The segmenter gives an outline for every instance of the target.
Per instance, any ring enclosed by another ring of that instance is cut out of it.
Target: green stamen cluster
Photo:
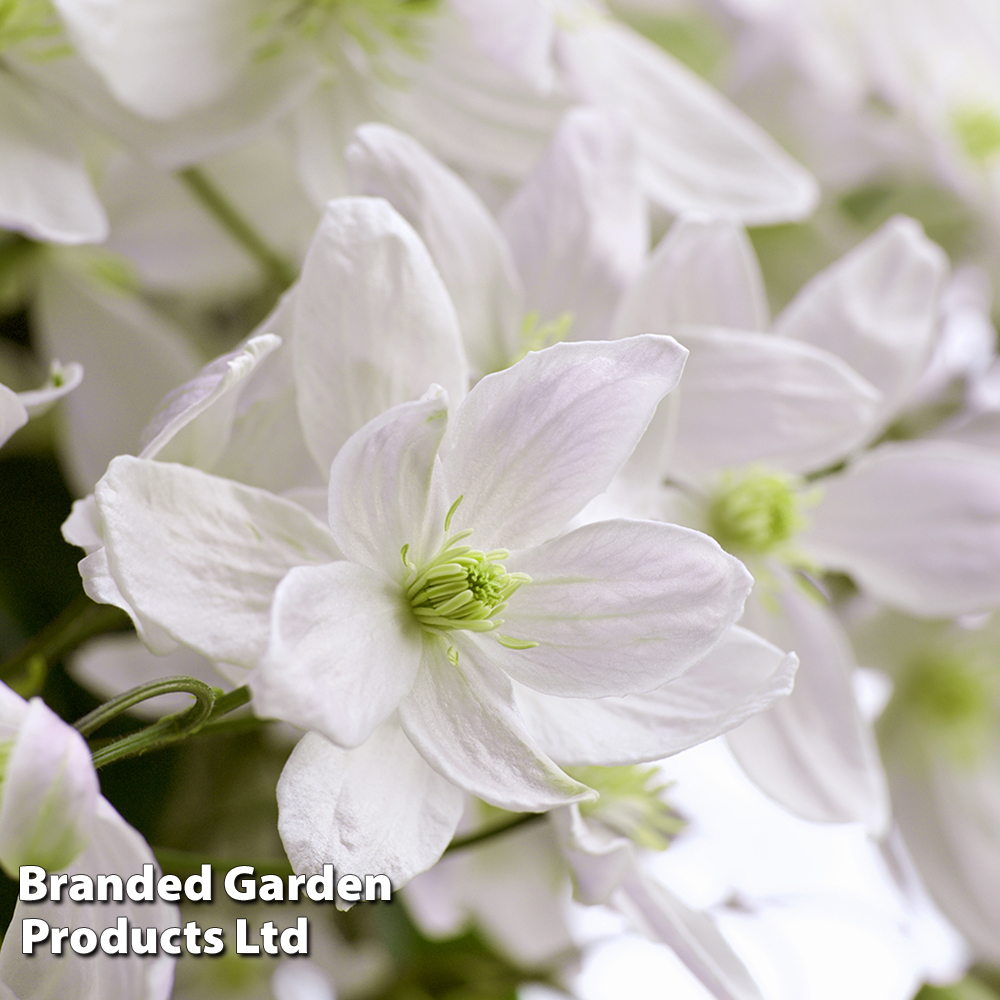
[[[741,479],[725,478],[710,501],[708,529],[724,548],[735,553],[762,554],[770,552],[790,539],[804,523],[800,513],[801,501],[795,477],[759,471],[750,471]]]
[[[486,552],[461,544],[473,532],[470,528],[446,537],[438,551],[427,563],[418,567],[408,557],[409,544],[403,547],[400,556],[411,573],[404,586],[406,597],[421,627],[431,631],[447,631],[458,629],[480,632],[495,630],[503,621],[497,616],[503,612],[510,598],[522,584],[530,582],[530,577],[522,573],[508,573],[501,562],[509,556],[508,550],[496,549]],[[529,648],[537,644],[499,636],[499,642],[511,648]],[[449,529],[451,519],[462,498],[458,498],[445,519],[445,532]]]
[[[571,776],[599,792],[600,798],[595,802],[585,802],[578,805],[582,814],[597,821],[641,847],[654,850],[664,850],[683,828],[686,823],[661,796],[669,786],[661,781],[656,767],[622,766],[618,767],[586,767],[564,768]]]
[[[926,731],[945,741],[955,758],[970,763],[975,763],[993,728],[1000,680],[994,670],[974,656],[963,656],[959,653],[939,652],[922,656],[913,661],[905,675],[898,683],[891,708],[894,717],[902,711],[911,721],[916,717],[925,725]]]
[[[1000,119],[995,112],[987,108],[977,107],[959,109],[952,117],[953,126],[960,143],[969,157],[981,163],[1000,150]]]
[[[332,30],[351,36],[369,56],[375,55],[383,43],[388,43],[412,55],[420,55],[421,18],[438,8],[439,0],[292,0],[281,6],[260,14],[253,23],[254,28],[273,37],[258,52],[258,58],[265,58],[281,51],[290,35],[295,34],[308,39],[319,39]]]
[[[47,58],[67,54],[72,50],[63,40],[63,29],[49,0],[0,0],[0,53],[12,46],[41,41],[53,43],[36,49],[32,54],[39,58]]]

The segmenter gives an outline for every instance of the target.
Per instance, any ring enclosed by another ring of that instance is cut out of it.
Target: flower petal
[[[176,676],[193,677],[211,686],[225,688],[242,683],[246,678],[245,669],[222,666],[225,675],[207,660],[192,650],[182,647],[163,655],[154,655],[132,633],[108,633],[93,638],[74,651],[68,670],[74,680],[92,692],[103,702],[139,685]],[[169,713],[186,711],[193,703],[188,693],[176,693],[147,700],[129,708],[130,714],[153,722]]]
[[[83,370],[80,364],[75,362],[64,366],[56,359],[51,363],[49,378],[39,388],[22,392],[17,395],[26,409],[30,418],[38,417],[49,411],[54,403],[80,385],[83,380]]]
[[[850,676],[854,660],[846,637],[831,612],[804,595],[791,580],[784,580],[780,593],[763,598],[752,596],[741,624],[797,653],[800,663],[792,694],[727,734],[727,742],[744,770],[761,789],[794,814],[817,822],[864,822],[876,837],[884,832],[888,818],[888,802],[885,781],[870,725],[862,719],[852,689]]]
[[[554,32],[553,15],[536,0],[508,0],[501,6],[480,3],[476,0],[452,0],[451,6],[462,16],[477,48],[498,64],[531,84],[541,93],[546,91],[553,85],[552,46]]]
[[[408,86],[388,88],[385,97],[390,119],[418,139],[435,155],[467,172],[490,177],[521,179],[533,168],[570,100],[560,86],[541,93],[535,85],[484,55],[479,43],[483,32],[449,5],[442,5],[428,24],[421,54],[402,60],[398,70],[407,80]]]
[[[677,219],[666,236],[649,257],[642,271],[625,294],[614,323],[614,338],[650,332],[669,333],[679,324],[694,324],[758,331],[769,328],[767,299],[759,264],[745,231],[731,220],[697,214],[688,214]]]
[[[280,345],[281,339],[271,333],[252,337],[238,349],[218,357],[202,369],[197,375],[169,393],[143,434],[145,444],[138,457],[176,462],[207,470],[211,469],[228,444],[239,396],[237,391],[266,357]]]
[[[545,156],[527,181],[504,207],[500,222],[507,234],[525,291],[526,306],[542,324],[570,316],[569,334],[572,340],[609,340],[610,321],[620,296],[641,267],[650,241],[648,211],[639,183],[634,139],[626,121],[611,113],[593,108],[575,108],[565,114]]]
[[[402,580],[407,573],[401,554],[402,546],[409,545],[408,559],[419,564],[432,555],[442,540],[444,521],[449,504],[441,481],[437,452],[447,425],[447,402],[437,386],[421,400],[401,404],[372,420],[345,442],[330,468],[329,515],[332,534],[346,557],[380,571],[390,578]]]
[[[383,124],[367,124],[358,129],[346,153],[354,186],[360,194],[385,197],[414,228],[427,247],[454,303],[462,336],[473,368],[480,375],[506,367],[517,354],[522,308],[520,283],[503,233],[485,205],[463,181],[410,137]]]
[[[420,662],[422,633],[397,585],[381,574],[354,563],[340,561],[321,566],[303,566],[289,572],[274,593],[270,642],[261,664],[250,679],[256,711],[319,732],[340,746],[351,748],[362,744],[377,726],[386,720],[413,685]]]
[[[315,733],[309,733],[297,744],[278,782],[279,831],[292,866],[299,873],[321,872],[323,863],[334,863],[336,873],[387,874],[395,891],[437,861],[454,834],[464,807],[464,794],[425,762],[395,723],[385,723],[361,747],[349,751],[338,748]]]
[[[0,383],[0,446],[17,430],[27,422],[28,418],[27,410],[18,398],[18,394]]]
[[[7,933],[0,951],[0,983],[12,988],[15,997],[30,997],[34,1000],[106,1000],[110,998],[141,998],[145,1000],[167,1000],[172,990],[175,959],[162,952],[149,956],[106,954],[99,948],[91,955],[78,955],[65,943],[62,955],[52,955],[46,942],[40,945],[38,954],[27,958],[21,952],[21,934]],[[123,917],[130,927],[150,928],[153,934],[182,925],[179,908],[156,897],[153,901],[96,902],[83,905],[64,896],[60,901],[17,902],[11,926],[18,927],[29,917],[43,920],[52,927],[69,928],[87,927],[98,931],[115,926],[118,919]],[[94,835],[88,848],[64,869],[69,875],[84,874],[94,881],[99,874],[118,873],[124,878],[141,873],[143,864],[155,864],[155,857],[145,840],[102,798],[98,798]]]
[[[471,526],[491,544],[517,549],[552,537],[608,484],[636,445],[663,395],[677,383],[686,353],[670,337],[644,336],[615,342],[558,344],[544,351],[532,353],[512,368],[485,377],[473,388],[451,421],[451,451],[441,455],[449,494],[465,496],[453,519],[456,527]]]
[[[16,879],[19,865],[40,865],[49,870],[65,868],[82,852],[93,837],[99,786],[86,741],[37,697],[29,702],[3,769],[0,790],[0,863],[9,876]]]
[[[336,560],[341,556],[327,529],[300,507],[263,491],[247,487],[183,466],[122,456],[114,460],[96,489],[110,571],[128,604],[179,640],[211,659],[253,667],[266,648],[271,598],[280,580],[295,566]]]
[[[502,633],[518,640],[539,643],[533,649],[498,649],[498,659],[507,673],[523,684],[553,696],[598,698],[636,694],[652,690],[682,674],[703,656],[739,617],[753,582],[745,567],[705,534],[675,525],[649,521],[614,520],[588,524],[533,549],[513,553],[506,563],[508,571],[528,573],[532,580],[517,592],[503,615]]]
[[[748,630],[733,626],[704,658],[676,679],[643,695],[599,698],[558,698],[516,684],[516,701],[527,726],[542,749],[563,766],[610,766],[632,764],[661,759],[726,732],[789,694],[798,661],[794,654],[786,654]]]
[[[948,262],[940,248],[925,237],[918,223],[902,216],[888,221],[880,230],[806,285],[775,322],[775,332],[834,352],[884,394],[884,401],[878,415],[884,419],[896,411],[926,367],[939,325],[939,302]]]
[[[649,198],[673,212],[700,210],[736,218],[747,224],[769,224],[802,218],[812,210],[818,197],[815,180],[756,125],[695,74],[634,31],[588,9],[579,22],[564,29],[557,38],[557,57],[565,69],[568,87],[582,99],[628,116],[634,126],[643,162],[643,183]]]
[[[138,451],[142,429],[152,415],[157,402],[178,385],[193,377],[203,363],[183,330],[156,313],[135,296],[124,294],[109,284],[62,268],[48,267],[42,271],[34,314],[44,349],[48,357],[72,358],[82,364],[87,375],[82,385],[61,404],[69,470],[80,493],[90,492],[114,456]]]
[[[716,329],[683,328],[676,334],[691,351],[679,397],[672,470],[704,481],[724,469],[760,462],[792,473],[818,470],[841,459],[867,436],[881,401],[876,390],[833,354],[807,344],[770,334]]]
[[[826,567],[850,573],[862,588],[883,602],[916,615],[948,617],[991,610],[1000,604],[1000,463],[994,453],[977,447],[947,442],[917,441],[880,446],[867,453],[842,473],[822,479],[822,498],[811,512],[811,525],[798,537],[802,546]]]
[[[331,201],[307,255],[296,295],[293,348],[299,412],[309,447],[321,469],[327,469],[344,440],[367,421],[395,405],[421,397],[432,383],[442,385],[456,401],[466,392],[467,372],[454,307],[426,249],[407,222],[382,199],[351,198]]]
[[[12,74],[5,72],[0,77],[0,126],[3,136],[3,159],[0,165],[0,227],[23,232],[34,239],[69,244],[99,242],[107,236],[108,223],[104,209],[92,186],[81,155],[67,138],[74,133],[75,124],[59,102],[46,100],[35,90],[24,85]]]
[[[164,119],[176,117],[213,101],[236,77],[243,65],[250,62],[259,42],[254,39],[246,4],[240,0],[218,0],[209,7],[194,0],[179,0],[165,7],[152,0],[129,0],[117,3],[98,0],[54,0],[80,51],[103,77],[120,102],[149,118]]]
[[[660,883],[647,876],[635,865],[612,900],[612,905],[627,915],[652,939],[667,944],[684,964],[718,1000],[763,1000],[763,995],[750,973],[708,914],[690,908]]]
[[[569,802],[595,798],[595,793],[566,775],[535,745],[517,711],[508,679],[491,664],[476,642],[452,632],[458,653],[458,665],[453,665],[446,656],[444,639],[427,636],[423,662],[413,689],[400,705],[399,714],[404,731],[429,764],[455,784],[499,808],[515,811],[543,811]]]

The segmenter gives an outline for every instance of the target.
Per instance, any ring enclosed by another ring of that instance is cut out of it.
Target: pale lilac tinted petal
[[[474,387],[451,422],[451,451],[442,457],[449,493],[465,497],[455,516],[455,527],[473,526],[487,544],[515,548],[536,543],[553,535],[607,485],[635,447],[663,395],[677,383],[686,352],[667,337],[644,336],[616,342],[559,344],[528,356],[510,369],[485,377]]]
[[[5,71],[0,77],[0,132],[3,138],[3,157],[0,163],[0,226],[22,232],[38,240],[70,244],[97,242],[107,236],[108,224],[105,212],[91,184],[81,155],[73,146],[71,138],[75,127],[65,109],[56,102],[45,99]]]
[[[299,412],[308,445],[321,469],[327,469],[345,439],[369,420],[393,406],[422,396],[433,383],[443,386],[455,400],[461,399],[466,389],[467,374],[454,307],[423,243],[405,220],[381,199],[351,198],[331,202],[306,257],[295,301],[294,360]]]
[[[640,187],[633,136],[626,122],[616,115],[591,108],[575,108],[565,115],[546,155],[526,183],[507,204],[500,219],[511,246],[525,292],[525,305],[543,323],[570,316],[569,337],[574,340],[609,340],[610,321],[621,294],[639,270],[649,244],[649,222],[645,198]]]
[[[464,794],[427,764],[396,725],[389,722],[376,730],[363,746],[350,751],[339,749],[314,732],[306,735],[296,746],[278,782],[279,832],[292,865],[300,873],[321,872],[323,863],[333,863],[336,873],[386,874],[395,890],[437,861],[454,833],[463,810]]]
[[[766,330],[769,324],[768,306],[759,264],[745,231],[733,221],[717,217],[688,214],[675,221],[666,237],[658,245],[625,295],[615,319],[613,335],[617,338],[643,333],[671,333],[677,324],[719,326],[745,330]]]
[[[399,715],[405,732],[429,764],[459,787],[503,809],[514,811],[542,811],[576,800],[591,798],[596,794],[563,773],[534,743],[518,714],[508,679],[493,666],[470,634],[451,633],[460,659],[456,667],[446,656],[446,640],[433,636],[426,637],[423,663],[411,693],[400,705]]]
[[[824,478],[821,500],[810,513],[811,525],[801,536],[801,545],[826,567],[850,573],[861,587],[879,600],[918,616],[948,617],[994,609],[1000,602],[1000,461],[994,453],[969,445],[928,441],[883,445],[867,453],[843,473]]]
[[[727,330],[686,328],[677,331],[677,337],[691,350],[679,396],[672,468],[702,480],[725,468],[740,467],[757,462],[791,472],[805,472],[824,468],[839,460],[867,436],[881,401],[877,391],[833,354],[807,344],[769,334]]]
[[[749,972],[709,915],[690,908],[664,886],[642,873],[636,864],[612,900],[612,905],[626,914],[654,940],[667,944],[687,967],[718,1000],[762,1000],[762,993]]]
[[[539,645],[522,650],[499,647],[497,655],[506,672],[520,682],[545,693],[567,697],[601,698],[647,692],[677,677],[699,660],[739,617],[753,581],[742,563],[722,550],[710,536],[675,525],[649,521],[615,520],[586,525],[535,548],[513,553],[506,563],[508,571],[528,573],[532,582],[521,587],[503,614],[502,634]]]
[[[278,586],[273,601],[270,640],[266,654],[249,681],[258,715],[276,717],[305,729],[316,730],[342,747],[356,747],[370,736],[375,727],[386,720],[412,685],[420,663],[422,634],[398,586],[383,575],[354,563],[340,561],[321,566],[305,566],[292,570]]]
[[[93,837],[99,786],[86,741],[38,698],[30,701],[5,764],[0,792],[0,862],[11,877],[16,879],[19,865],[39,865],[53,871],[67,866],[82,852]]]
[[[142,1000],[166,1000],[171,995],[175,959],[163,952],[148,956],[104,954],[100,948],[90,955],[76,955],[65,942],[62,955],[51,955],[49,942],[40,943],[33,958],[22,955],[20,932],[6,935],[0,954],[0,980],[14,990],[14,996],[36,1000],[107,1000],[111,998],[138,998]],[[78,903],[64,897],[61,901],[18,902],[11,926],[19,929],[26,918],[44,919],[52,927],[88,927],[100,932],[106,927],[115,927],[122,917],[130,927],[151,928],[153,934],[182,924],[179,908],[156,897],[153,902],[138,901]],[[85,851],[64,869],[69,875],[82,874],[93,880],[100,874],[118,873],[124,878],[141,873],[144,865],[157,863],[146,841],[102,798],[98,799],[94,836]]]
[[[169,393],[143,434],[144,445],[139,457],[170,461],[210,470],[227,445],[238,401],[238,391],[266,357],[280,345],[280,339],[272,333],[252,337],[240,348],[213,360],[194,377]]]
[[[358,130],[346,154],[355,188],[360,194],[385,197],[414,228],[427,247],[455,306],[462,337],[473,367],[479,375],[506,367],[519,351],[518,333],[523,313],[520,286],[506,241],[495,220],[481,200],[462,180],[408,136],[383,124],[366,124]]]
[[[434,554],[443,536],[443,526],[449,503],[441,482],[437,452],[447,425],[447,401],[436,387],[424,399],[400,405],[369,422],[344,444],[331,466],[329,498],[329,519],[333,535],[345,556],[401,581],[407,571],[401,555],[402,546],[409,545],[408,559],[418,565]]]
[[[327,529],[302,509],[275,496],[183,466],[122,456],[114,460],[96,489],[110,570],[127,602],[173,636],[209,658],[253,668],[267,644],[270,602],[279,581],[295,566],[328,562],[341,556]]]
[[[20,401],[17,394],[0,383],[0,446],[17,430],[28,421],[28,412]]]
[[[113,457],[138,451],[142,429],[154,412],[158,400],[194,375],[203,364],[185,332],[131,295],[102,282],[52,266],[42,272],[34,314],[44,350],[49,357],[72,358],[82,364],[87,376],[81,386],[61,403],[61,414],[66,432],[66,455],[70,472],[81,494],[91,491]]]
[[[563,766],[607,766],[633,764],[663,758],[726,732],[790,693],[798,660],[745,629],[732,627],[706,656],[675,680],[643,695],[589,699],[581,698],[556,698],[516,684],[516,700],[525,723],[544,751]]]
[[[898,216],[805,286],[775,322],[775,332],[816,345],[837,354],[885,395],[880,416],[891,416],[925,369],[939,324],[939,300],[948,264],[940,248],[926,238],[917,222]]]
[[[627,115],[633,123],[642,157],[644,186],[649,197],[673,212],[700,210],[726,215],[749,224],[767,224],[801,218],[813,209],[818,196],[815,180],[758,127],[706,83],[658,47],[621,24],[588,11],[578,23],[559,33],[556,56],[565,68],[569,88],[584,100]]]
[[[844,633],[830,611],[802,592],[787,578],[780,593],[751,597],[742,624],[799,655],[800,664],[791,695],[727,734],[727,740],[741,766],[760,788],[792,813],[819,822],[864,822],[876,836],[884,832],[889,813],[885,782],[871,728],[862,718],[851,687],[852,654]]]

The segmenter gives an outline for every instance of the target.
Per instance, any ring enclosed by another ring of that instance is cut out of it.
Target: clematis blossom
[[[151,850],[141,836],[103,799],[85,740],[37,698],[28,702],[0,683],[0,864],[11,878],[17,878],[19,865],[39,865],[47,870],[90,875],[118,872],[125,877],[140,872],[143,864],[156,862]],[[22,954],[20,933],[8,933],[0,950],[0,996],[49,1000],[166,1000],[172,988],[174,960],[169,955],[121,957],[101,953],[85,956],[71,952],[56,956],[42,950],[30,960]],[[157,899],[153,904],[103,903],[82,907],[67,899],[16,904],[11,927],[19,929],[24,918],[43,918],[52,926],[112,926],[119,915],[125,915],[133,926],[166,928],[180,925],[178,908]]]
[[[743,566],[705,535],[672,525],[621,519],[557,534],[608,483],[634,446],[662,395],[677,382],[685,353],[669,338],[644,336],[621,342],[561,344],[480,381],[450,417],[440,389],[386,411],[353,434],[336,454],[330,472],[329,529],[287,500],[183,466],[119,457],[96,489],[108,566],[127,604],[165,633],[217,661],[257,668],[250,680],[257,710],[311,730],[286,768],[285,789],[306,785],[309,795],[284,794],[282,833],[295,866],[305,871],[309,857],[353,865],[361,852],[393,877],[405,879],[436,860],[459,822],[462,788],[505,809],[537,811],[592,795],[540,750],[514,705],[513,682],[568,699],[640,694],[682,675],[713,646],[739,615],[751,582]],[[321,836],[343,837],[339,849],[316,843],[317,816],[341,807],[363,813]],[[403,828],[435,823],[434,834],[371,838],[370,822],[389,830],[408,804]],[[308,830],[291,831],[289,816],[302,818]]]

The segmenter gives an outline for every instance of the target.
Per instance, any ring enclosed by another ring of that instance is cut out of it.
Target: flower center
[[[974,764],[980,757],[995,726],[995,701],[1000,684],[994,670],[984,657],[973,654],[938,650],[918,657],[910,663],[908,671],[898,683],[890,709],[893,717],[903,710],[910,720],[917,718],[925,725],[925,732],[942,740],[956,761]]]
[[[614,832],[647,849],[664,850],[685,825],[683,818],[675,812],[662,796],[669,786],[661,782],[656,768],[633,766],[605,767],[590,766],[564,768],[571,776],[599,792],[600,797],[597,801],[579,803],[581,815],[598,821]]]
[[[463,497],[458,497],[445,518],[446,538],[436,554],[420,567],[408,558],[409,544],[402,547],[401,557],[410,574],[404,584],[405,595],[421,627],[428,631],[437,632],[458,629],[480,632],[495,630],[503,622],[499,617],[511,597],[522,584],[530,582],[530,577],[522,573],[508,573],[502,563],[509,555],[508,550],[496,549],[484,552],[461,543],[473,533],[471,528],[447,536],[452,517]],[[529,648],[537,644],[498,636],[498,641],[511,648]]]
[[[258,58],[265,58],[282,51],[290,37],[297,35],[308,40],[318,40],[346,36],[352,38],[369,58],[375,55],[383,43],[388,43],[411,55],[420,55],[422,17],[436,9],[441,0],[288,0],[257,16],[252,26],[269,38],[258,50]]]
[[[764,554],[787,542],[804,523],[800,512],[801,498],[797,489],[798,481],[792,476],[751,470],[738,480],[727,474],[711,499],[709,506],[709,530],[724,548],[737,553]]]
[[[973,160],[981,163],[1000,150],[1000,119],[992,109],[982,107],[967,107],[954,112],[952,123],[959,141],[967,155]]]

